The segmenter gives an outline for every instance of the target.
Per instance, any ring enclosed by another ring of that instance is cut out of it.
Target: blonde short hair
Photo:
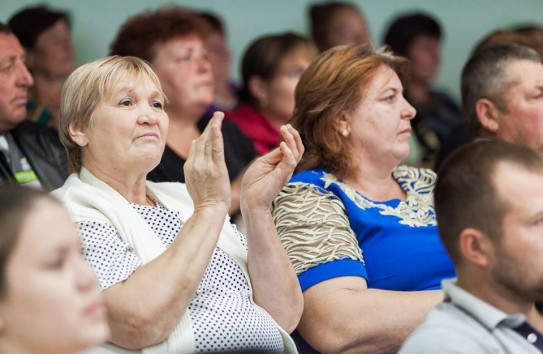
[[[132,79],[139,80],[143,78],[148,78],[154,83],[161,94],[166,98],[161,88],[160,81],[149,64],[136,57],[109,56],[86,64],[75,70],[64,83],[61,94],[59,135],[62,143],[66,149],[69,162],[69,168],[71,172],[79,172],[82,166],[82,148],[73,141],[70,135],[70,125],[84,131],[91,127],[94,122],[94,113],[99,103],[113,96],[119,87]]]

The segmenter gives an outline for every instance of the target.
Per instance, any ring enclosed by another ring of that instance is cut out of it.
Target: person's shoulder
[[[43,126],[35,122],[29,121],[24,121],[20,123],[13,129],[13,131],[20,132],[24,131],[25,132],[41,132],[49,134],[59,134],[54,129],[49,127]]]
[[[298,172],[293,175],[289,183],[304,183],[313,184],[321,187],[324,186],[324,181],[326,177],[335,179],[334,175],[321,168],[313,168],[311,169],[303,170]]]
[[[245,135],[236,122],[229,120],[223,120],[222,125],[222,130],[225,142],[225,144],[229,142],[236,143],[234,144],[239,144],[240,142],[234,139],[241,139],[245,140],[250,141],[252,146],[252,141]],[[233,140],[227,140],[231,138]]]
[[[45,129],[46,128],[42,126],[37,123],[31,121],[25,120],[17,125],[17,126],[13,128],[13,131],[19,132],[22,131],[41,131]]]
[[[450,303],[441,303],[434,308],[427,316],[423,324],[416,329],[408,338],[404,343],[398,354],[418,354],[443,353],[447,354],[458,353],[480,353],[493,352],[484,344],[489,342],[489,333],[478,322]]]
[[[443,89],[439,88],[432,88],[430,91],[430,96],[436,99],[438,99],[443,103],[450,105],[458,106],[456,99],[455,99],[451,93]]]
[[[227,118],[233,120],[237,122],[244,121],[250,121],[252,117],[253,118],[259,116],[260,116],[258,112],[254,107],[249,104],[245,102],[241,102],[235,109],[228,114],[227,113]]]
[[[17,125],[13,130],[10,131],[10,132],[18,142],[25,141],[33,142],[35,143],[40,142],[43,144],[44,140],[52,145],[61,147],[60,139],[59,134],[56,130],[50,127],[43,126],[37,123],[29,121],[25,121]]]
[[[430,185],[435,184],[436,176],[437,178],[435,171],[427,168],[423,168],[417,167],[401,164],[394,169],[393,174],[396,179],[405,179],[410,180],[415,182],[416,181]]]
[[[83,183],[79,178],[78,173],[71,173],[63,185],[56,189],[50,192],[53,196],[65,203],[68,201],[71,194],[74,190],[77,191],[87,188],[91,188],[87,184]]]
[[[301,171],[293,175],[289,182],[285,185],[275,201],[285,198],[292,198],[293,195],[300,200],[306,202],[310,200],[314,202],[316,198],[329,198],[334,197],[334,193],[327,189],[327,178],[336,178],[332,175],[327,177],[327,171],[318,168],[314,169],[309,169]]]

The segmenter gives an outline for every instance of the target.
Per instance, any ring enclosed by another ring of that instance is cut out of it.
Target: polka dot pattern
[[[271,316],[250,301],[250,289],[242,270],[229,255],[220,249],[216,248],[201,281],[194,297],[188,307],[195,335],[196,353],[237,352],[266,353],[282,353],[284,348],[280,333]],[[132,247],[121,240],[112,225],[102,222],[80,222],[78,224],[82,239],[83,253],[85,258],[95,270],[102,290],[127,279],[141,264]],[[167,248],[171,245],[183,225],[177,212],[167,210],[161,207],[152,207],[130,204],[148,224]],[[234,231],[247,248],[247,239],[233,225]]]
[[[82,251],[84,257],[94,270],[98,279],[99,284],[102,291],[119,282],[126,280],[137,268],[141,266],[141,262],[134,252],[132,246],[123,242],[118,236],[117,232],[113,226],[104,222],[92,222],[79,222],[78,226],[81,237]]]
[[[283,353],[283,344],[279,331],[270,316],[266,312],[255,306],[249,300],[250,290],[242,271],[228,254],[217,248],[214,253],[195,295],[189,306],[191,317],[196,335],[196,353],[236,352],[247,350],[259,353]]]

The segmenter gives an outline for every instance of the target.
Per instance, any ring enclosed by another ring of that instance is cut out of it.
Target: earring
[[[345,137],[346,137],[350,134],[349,133],[347,129],[346,129],[342,131],[342,135]]]

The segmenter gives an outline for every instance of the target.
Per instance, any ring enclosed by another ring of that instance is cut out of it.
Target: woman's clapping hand
[[[294,170],[303,155],[304,149],[299,133],[289,124],[281,127],[280,131],[284,141],[280,143],[280,146],[269,153],[257,159],[249,168],[245,174],[242,182],[241,193],[241,206],[242,212],[258,210],[269,210],[273,200],[292,176]]]
[[[221,131],[222,122],[224,118],[224,113],[220,112],[215,113],[204,131],[198,139],[194,140],[186,162],[184,166],[184,170],[187,188],[190,195],[194,203],[195,211],[207,207],[216,207],[223,208],[227,212],[230,205],[231,194],[229,177],[225,162],[223,138]]]

